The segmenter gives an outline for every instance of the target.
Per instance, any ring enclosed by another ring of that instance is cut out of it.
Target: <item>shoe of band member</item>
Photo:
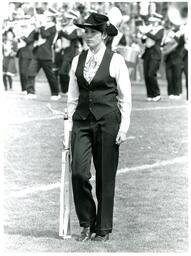
[[[52,95],[50,99],[53,101],[56,101],[60,99],[62,97],[59,95]]]
[[[21,91],[22,96],[23,95],[27,95],[27,91],[26,90],[22,90],[24,91]]]
[[[150,101],[148,102],[152,101],[152,98],[151,97],[147,97],[147,101]]]
[[[181,98],[181,96],[179,95],[174,95],[174,99],[177,100]]]
[[[152,101],[156,102],[160,100],[161,100],[161,96],[159,95],[157,96],[152,98]]]
[[[77,241],[83,242],[87,241],[91,239],[91,234],[92,234],[90,230],[90,227],[84,227],[81,232],[79,238],[78,236]]]
[[[36,99],[38,97],[34,94],[30,93],[26,95],[26,98],[29,99]]]
[[[105,242],[109,240],[109,233],[105,235],[104,236],[96,234],[95,237],[94,236],[91,240],[93,241],[100,242]]]

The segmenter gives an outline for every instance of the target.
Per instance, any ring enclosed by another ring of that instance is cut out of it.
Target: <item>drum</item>
[[[125,46],[118,46],[116,50],[116,52],[122,55],[127,63],[131,63],[136,65],[138,58],[139,52],[134,49],[133,47]]]

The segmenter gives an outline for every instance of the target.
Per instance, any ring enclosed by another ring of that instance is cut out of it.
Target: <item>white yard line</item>
[[[153,164],[146,164],[144,165],[127,168],[123,168],[118,170],[116,175],[120,175],[128,172],[141,171],[159,167],[164,166],[162,167],[166,166],[181,163],[186,163],[188,160],[189,159],[185,156],[181,157],[180,157],[169,160],[159,161]],[[44,191],[48,191],[52,190],[57,189],[60,187],[60,182],[55,182],[57,183],[53,183],[45,185],[28,188],[17,192],[12,193],[8,196],[5,196],[5,198],[17,198],[26,196],[26,195],[40,192]],[[92,176],[91,180],[93,181],[95,180],[95,176]]]
[[[62,119],[63,117],[63,115],[54,115],[49,117],[35,118],[28,118],[18,119],[14,121],[15,120],[11,120],[9,121],[8,119],[8,124],[14,125],[17,124],[21,124],[37,121],[46,121],[58,119]]]
[[[186,108],[189,106],[187,105],[175,105],[171,106],[161,106],[142,108],[133,108],[132,111],[148,111],[152,110],[150,111],[157,110],[164,110],[173,109]]]
[[[22,124],[37,121],[46,121],[58,119],[62,119],[63,117],[64,116],[60,114],[56,114],[54,115],[49,117],[35,118],[25,118],[14,120],[5,120],[11,125],[18,124]],[[150,111],[161,110],[178,109],[183,108],[187,108],[187,105],[177,105],[173,106],[167,106],[155,107],[139,108],[133,108],[132,111]]]
[[[121,174],[131,171],[139,171],[146,170],[159,167],[171,165],[179,163],[185,163],[189,160],[188,159],[185,155],[184,157],[180,157],[169,160],[159,161],[153,164],[148,164],[134,167],[128,168],[123,168],[118,170],[117,173],[117,174]]]

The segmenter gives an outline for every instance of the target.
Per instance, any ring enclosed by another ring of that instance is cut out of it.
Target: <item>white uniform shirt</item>
[[[110,76],[116,80],[118,93],[118,106],[120,110],[122,119],[121,120],[120,128],[119,130],[125,133],[127,133],[129,127],[130,121],[131,105],[132,107],[131,96],[131,86],[128,69],[125,62],[123,57],[116,53],[114,53],[111,60],[109,70]],[[70,125],[70,131],[72,128],[72,117],[74,113],[78,103],[79,93],[79,88],[77,83],[77,79],[75,74],[78,62],[79,55],[73,58],[70,74],[70,78],[68,94],[68,102],[67,104],[69,121]],[[94,56],[99,66],[102,60],[106,49],[105,44]],[[93,53],[89,49],[86,60],[86,64]]]

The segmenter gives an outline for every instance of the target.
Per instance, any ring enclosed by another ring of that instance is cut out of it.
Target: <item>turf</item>
[[[19,93],[19,82],[14,81],[14,91],[4,94],[7,120],[4,148],[4,160],[5,194],[4,207],[5,211],[4,230],[5,252],[108,252],[186,252],[188,248],[188,173],[187,162],[172,164],[136,171],[131,171],[118,175],[116,179],[115,205],[114,212],[114,228],[109,241],[103,244],[90,242],[84,243],[77,243],[75,239],[80,231],[73,204],[72,209],[72,240],[63,240],[58,237],[59,195],[59,187],[46,191],[38,191],[18,197],[15,192],[21,192],[28,188],[32,188],[59,182],[61,171],[61,156],[63,133],[63,118],[56,117],[47,109],[46,105],[49,101],[50,94],[46,81],[37,81],[36,87],[38,100],[27,100]],[[186,156],[188,152],[187,115],[187,108],[184,94],[182,99],[178,101],[170,101],[166,96],[166,83],[161,80],[162,100],[156,103],[149,103],[145,101],[145,89],[143,83],[136,83],[132,84],[133,98],[133,108],[128,142],[121,146],[119,168],[130,168],[147,164],[151,164]],[[54,109],[63,110],[66,104],[66,95],[58,102],[51,103]],[[159,107],[168,107],[175,106],[175,108],[155,109]],[[155,108],[151,110],[144,110],[147,108]]]

